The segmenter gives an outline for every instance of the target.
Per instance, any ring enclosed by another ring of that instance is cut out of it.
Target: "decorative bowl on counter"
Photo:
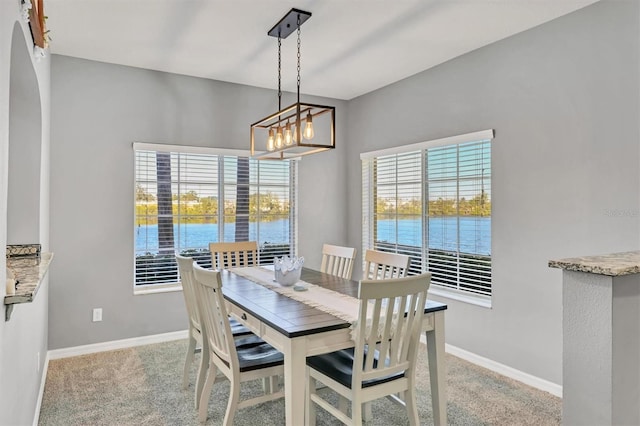
[[[281,258],[274,258],[274,267],[275,279],[281,286],[291,286],[300,280],[301,272],[304,261],[304,257],[290,257],[286,255]]]

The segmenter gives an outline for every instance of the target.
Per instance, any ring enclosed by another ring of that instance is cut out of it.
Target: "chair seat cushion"
[[[353,371],[354,355],[354,347],[346,349],[307,358],[307,365],[335,380],[339,383],[346,387],[351,388]],[[404,373],[392,375],[377,379],[364,381],[361,386],[364,388],[392,381],[404,377]],[[374,351],[374,366],[377,366],[378,360],[378,351]],[[365,352],[365,363],[367,354]]]
[[[235,319],[230,317],[229,319],[231,330],[233,336],[239,336],[252,334],[252,332],[246,327],[241,323]]]
[[[283,354],[260,338],[256,334],[252,334],[245,337],[239,338],[235,340],[236,350],[238,356],[241,372],[281,365],[285,362]]]

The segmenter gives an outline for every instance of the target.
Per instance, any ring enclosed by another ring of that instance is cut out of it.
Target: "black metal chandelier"
[[[278,41],[278,111],[251,125],[251,156],[257,159],[283,160],[320,152],[335,148],[335,107],[301,102],[300,97],[300,46],[300,26],[311,17],[311,13],[293,8],[268,32],[269,36],[276,37]],[[282,92],[281,87],[281,40],[286,38],[297,30],[297,102],[283,109],[281,105]]]

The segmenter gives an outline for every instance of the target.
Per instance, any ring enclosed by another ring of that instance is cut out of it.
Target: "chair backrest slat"
[[[322,251],[322,259],[320,271],[332,275],[348,279],[351,279],[352,276],[354,260],[356,255],[356,248],[345,247],[328,244],[324,244]]]
[[[258,246],[256,241],[244,241],[240,242],[227,242],[209,243],[212,259],[212,267],[217,270],[228,269],[235,267],[241,267],[254,266],[258,264]]]
[[[211,350],[233,370],[239,372],[239,365],[233,336],[231,331],[222,290],[222,283],[220,279],[220,272],[205,269],[194,263],[193,269],[197,300],[203,327],[203,339]]]
[[[365,265],[363,278],[368,280],[387,279],[406,277],[409,268],[410,256],[373,250],[367,250],[365,253]]]
[[[176,260],[178,264],[179,273],[183,289],[183,295],[185,299],[185,303],[191,326],[200,332],[201,326],[195,293],[193,273],[193,258],[176,255]]]
[[[360,308],[357,329],[357,336],[353,366],[362,366],[362,369],[354,368],[352,388],[361,387],[361,381],[380,378],[405,371],[407,375],[414,374],[418,345],[431,274],[427,273],[416,276],[381,280],[361,280],[359,290]],[[378,362],[374,363],[374,351],[379,354]]]

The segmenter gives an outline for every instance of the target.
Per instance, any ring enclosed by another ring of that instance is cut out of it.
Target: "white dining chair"
[[[219,271],[207,270],[194,263],[195,292],[203,327],[203,358],[208,364],[208,372],[199,403],[198,418],[202,424],[207,420],[208,404],[213,385],[216,380],[217,372],[221,372],[230,382],[230,394],[223,422],[223,426],[231,426],[237,410],[253,405],[284,397],[284,391],[269,387],[263,395],[240,401],[240,389],[241,383],[261,378],[265,379],[284,374],[284,357],[282,353],[254,335],[236,340],[232,335],[224,299]]]
[[[410,261],[410,257],[406,255],[385,252],[373,250],[366,250],[365,255],[365,265],[363,273],[363,279],[370,279],[370,280],[406,277],[408,270]]]
[[[366,250],[365,255],[365,267],[363,273],[363,278],[372,280],[397,278],[406,277],[408,272],[408,268],[410,263],[410,256],[373,250]],[[371,408],[371,403],[365,403],[363,408],[364,418],[367,422],[372,419]],[[344,404],[343,400],[340,404]]]
[[[215,242],[209,243],[209,248],[211,253],[212,263],[212,269],[217,270],[229,269],[237,267],[246,267],[258,265],[258,245],[256,241],[239,241],[235,242]],[[268,393],[270,385],[272,387],[276,385],[275,378],[263,380],[263,390]],[[231,319],[233,331],[234,319]]]
[[[346,247],[328,244],[323,244],[322,253],[322,258],[320,272],[348,279],[352,279],[353,266],[356,255],[356,248]]]
[[[195,293],[193,273],[193,258],[175,255],[178,266],[189,322],[188,337],[189,342],[183,372],[182,388],[187,389],[189,382],[189,374],[191,366],[195,358],[195,353],[202,348],[203,344],[202,330],[199,312]],[[195,393],[195,407],[198,408],[206,373],[207,366],[203,364],[201,356],[196,378]],[[236,337],[244,336],[251,334],[250,330],[232,318],[230,324],[232,334]]]
[[[363,420],[363,404],[389,395],[404,394],[409,423],[417,426],[419,422],[415,390],[416,362],[427,294],[432,274],[425,274],[403,278],[361,281],[359,291],[360,307],[356,329],[355,347],[306,358],[307,392],[305,402],[305,424],[313,426],[316,421],[316,404],[346,425],[361,425]],[[351,416],[341,403],[337,408],[317,392],[317,381],[321,382],[343,398],[351,402]]]
[[[212,268],[216,270],[229,269],[235,267],[241,267],[254,266],[258,264],[258,246],[256,241],[242,241],[240,242],[224,242],[210,243],[209,248],[211,252],[212,260]]]

